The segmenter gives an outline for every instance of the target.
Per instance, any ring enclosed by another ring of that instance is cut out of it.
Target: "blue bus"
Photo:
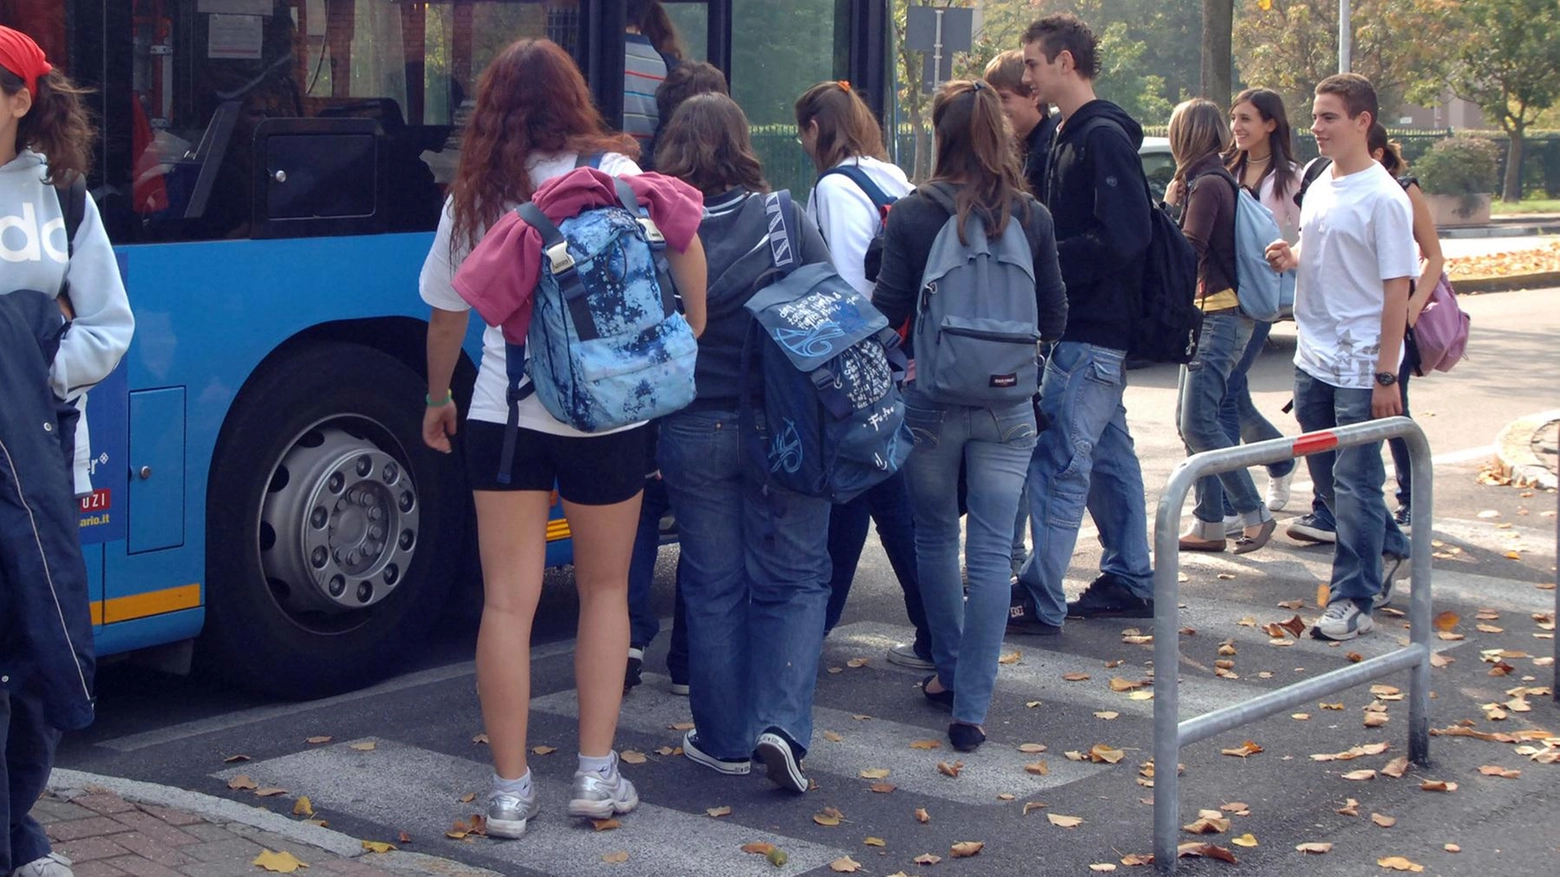
[[[477,583],[470,497],[458,462],[425,449],[420,440],[426,314],[415,284],[458,158],[461,128],[486,61],[515,37],[549,37],[573,53],[608,119],[622,118],[625,1],[605,0],[0,0],[0,22],[32,34],[58,66],[89,88],[101,134],[89,187],[112,237],[139,327],[123,366],[89,397],[95,492],[81,503],[98,653],[142,652],[168,668],[205,663],[246,687],[280,697],[309,698],[358,687],[394,671],[449,600]],[[847,77],[881,103],[888,70],[887,3],[864,0],[666,2],[687,53],[726,70],[738,101],[756,104],[755,122],[784,123],[790,100],[818,78]],[[453,392],[464,404],[474,379],[481,321],[475,321]],[[570,560],[567,522],[556,516],[549,528],[551,565]]]

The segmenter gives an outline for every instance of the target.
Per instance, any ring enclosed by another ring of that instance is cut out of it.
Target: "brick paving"
[[[32,811],[49,835],[57,852],[72,860],[75,877],[241,877],[269,873],[252,862],[263,850],[288,851],[307,864],[313,873],[346,877],[406,877],[407,869],[386,870],[375,866],[372,853],[350,859],[243,824],[213,821],[189,812],[129,801],[107,790],[50,793],[39,800]]]

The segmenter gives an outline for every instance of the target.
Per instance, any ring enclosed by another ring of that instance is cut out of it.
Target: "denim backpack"
[[[985,221],[974,211],[965,219],[965,242],[960,241],[959,218],[953,193],[939,184],[929,184],[919,191],[951,213],[931,245],[917,301],[912,340],[916,363],[915,389],[937,402],[960,405],[997,407],[1029,401],[1038,387],[1038,311],[1032,251],[1018,216],[1011,217],[1000,237],[988,238]]]
[[[831,175],[841,175],[852,181],[869,199],[878,213],[879,224],[863,256],[864,278],[870,282],[875,282],[880,272],[884,245],[884,236],[887,220],[891,207],[899,199],[888,195],[874,182],[866,171],[857,165],[842,165],[820,175],[819,180]]]
[[[898,472],[913,447],[898,387],[907,365],[898,336],[881,313],[826,262],[798,267],[793,245],[795,212],[787,191],[764,196],[769,228],[768,242],[775,267],[759,279],[759,288],[744,306],[754,319],[742,351],[740,415],[749,453],[768,483],[807,496],[843,503]],[[759,430],[749,377],[755,356],[762,371],[764,425]]]
[[[1236,195],[1234,266],[1233,278],[1241,311],[1246,316],[1257,321],[1272,322],[1293,315],[1296,277],[1295,271],[1275,272],[1266,260],[1265,252],[1268,245],[1282,237],[1281,231],[1271,211],[1236,181],[1232,174],[1221,168],[1203,174],[1222,177],[1233,187]]]
[[[625,181],[614,180],[620,204],[588,209],[555,225],[530,201],[517,208],[520,218],[542,234],[544,256],[525,345],[506,345],[510,427],[517,425],[518,402],[534,392],[553,417],[583,432],[600,432],[667,415],[693,401],[696,344],[691,328],[679,311],[666,267],[664,238]]]

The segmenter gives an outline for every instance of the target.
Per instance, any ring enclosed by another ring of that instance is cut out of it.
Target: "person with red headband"
[[[0,519],[0,611],[8,622],[0,632],[0,818],[0,874],[12,877],[73,877],[69,861],[53,851],[43,829],[28,813],[47,783],[60,733],[84,727],[92,721],[93,648],[87,590],[72,494],[91,491],[84,394],[114,370],[129,346],[135,324],[104,224],[85,186],[95,134],[78,90],[27,34],[0,25],[0,326],[8,340],[33,333],[39,344],[0,343],[0,390],[7,404],[0,408],[0,436],[10,477],[0,479],[0,512],[11,514],[25,508],[33,526],[14,528]],[[39,441],[36,416],[44,416],[49,441]],[[5,537],[14,529],[27,538]]]

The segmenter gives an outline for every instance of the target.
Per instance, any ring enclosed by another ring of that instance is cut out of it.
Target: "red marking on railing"
[[[1304,434],[1296,438],[1292,447],[1294,457],[1300,457],[1333,449],[1338,445],[1337,435],[1329,431],[1320,431]]]

